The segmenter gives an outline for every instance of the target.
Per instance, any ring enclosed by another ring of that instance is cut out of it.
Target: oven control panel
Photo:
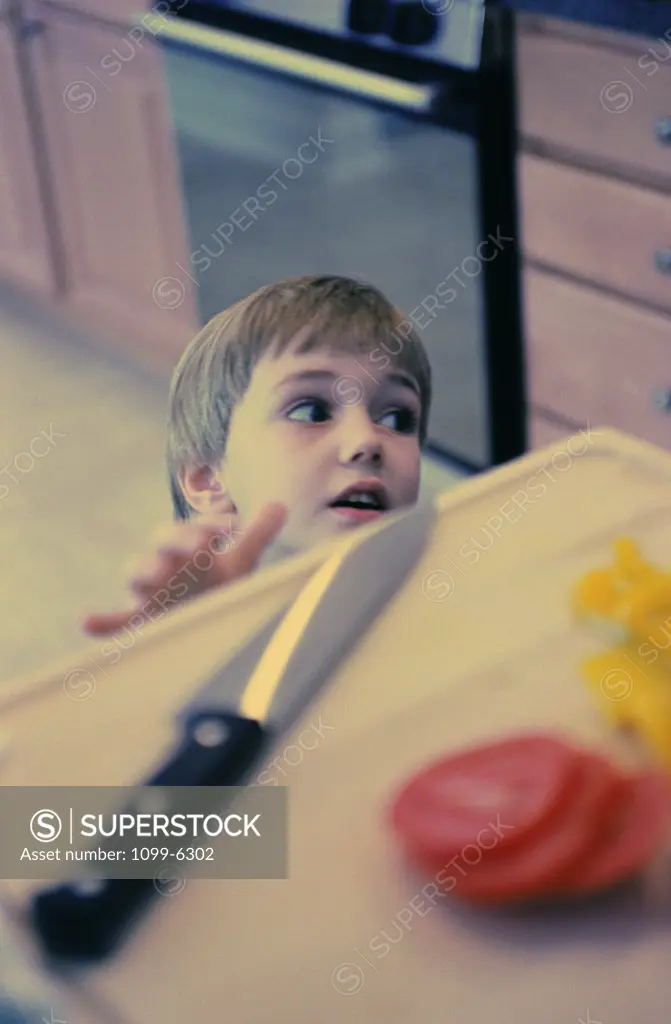
[[[479,66],[482,40],[485,0],[201,0],[205,5],[259,15],[336,36],[353,36],[364,40],[371,46],[420,53],[430,59],[453,66],[471,70]]]

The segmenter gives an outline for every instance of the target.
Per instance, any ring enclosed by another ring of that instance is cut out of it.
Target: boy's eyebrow
[[[321,370],[314,369],[297,372],[286,377],[272,389],[277,390],[292,382],[303,382],[311,380],[328,380],[330,381],[338,379],[335,373],[331,371]],[[395,384],[412,390],[419,397],[421,397],[419,387],[413,377],[402,372],[395,371],[386,375],[385,380],[389,383]],[[368,374],[374,381],[375,379],[372,374]]]

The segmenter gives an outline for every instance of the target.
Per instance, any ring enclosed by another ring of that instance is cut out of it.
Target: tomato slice
[[[671,786],[668,779],[658,772],[642,772],[622,780],[620,796],[609,813],[596,846],[586,857],[570,868],[557,883],[558,892],[577,895],[598,892],[630,877],[650,861],[663,842],[671,821]]]
[[[581,763],[579,769],[580,781],[579,790],[526,842],[517,844],[504,851],[495,851],[493,856],[484,848],[480,861],[470,863],[463,858],[453,858],[451,866],[426,856],[417,859],[423,870],[431,870],[437,883],[456,898],[483,903],[512,902],[545,893],[576,864],[593,845],[621,790],[619,775],[605,759],[593,754],[576,754]]]
[[[534,733],[471,748],[432,764],[411,779],[396,796],[390,808],[390,823],[408,852],[423,859],[439,858],[448,860],[468,844],[476,843],[485,831],[496,834],[495,847],[498,853],[515,846],[540,827],[574,796],[581,781],[581,755],[560,738],[545,733]]]

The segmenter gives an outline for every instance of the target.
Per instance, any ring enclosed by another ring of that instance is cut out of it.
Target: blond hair
[[[181,480],[185,468],[199,466],[217,467],[224,457],[232,412],[247,390],[256,364],[267,352],[280,355],[300,331],[305,335],[297,351],[302,354],[322,348],[355,354],[370,352],[379,345],[389,354],[392,365],[413,375],[419,387],[421,402],[419,441],[425,441],[431,398],[431,368],[423,344],[401,312],[375,287],[348,277],[323,275],[295,277],[261,288],[213,317],[189,344],[174,371],[170,389],[168,412],[167,466],[174,518],[187,521],[194,512],[184,496]],[[395,341],[393,348],[386,347],[392,337]]]

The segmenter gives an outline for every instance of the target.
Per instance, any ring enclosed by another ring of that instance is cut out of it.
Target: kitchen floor
[[[88,642],[79,625],[84,613],[127,606],[124,564],[143,550],[154,527],[172,516],[164,467],[166,385],[122,358],[91,346],[85,337],[0,285],[0,406],[3,418],[0,481],[0,551],[4,570],[0,577],[0,605],[3,615],[0,683],[39,670],[51,661],[66,657]],[[449,489],[463,477],[462,472],[427,457],[423,468],[423,494]]]

